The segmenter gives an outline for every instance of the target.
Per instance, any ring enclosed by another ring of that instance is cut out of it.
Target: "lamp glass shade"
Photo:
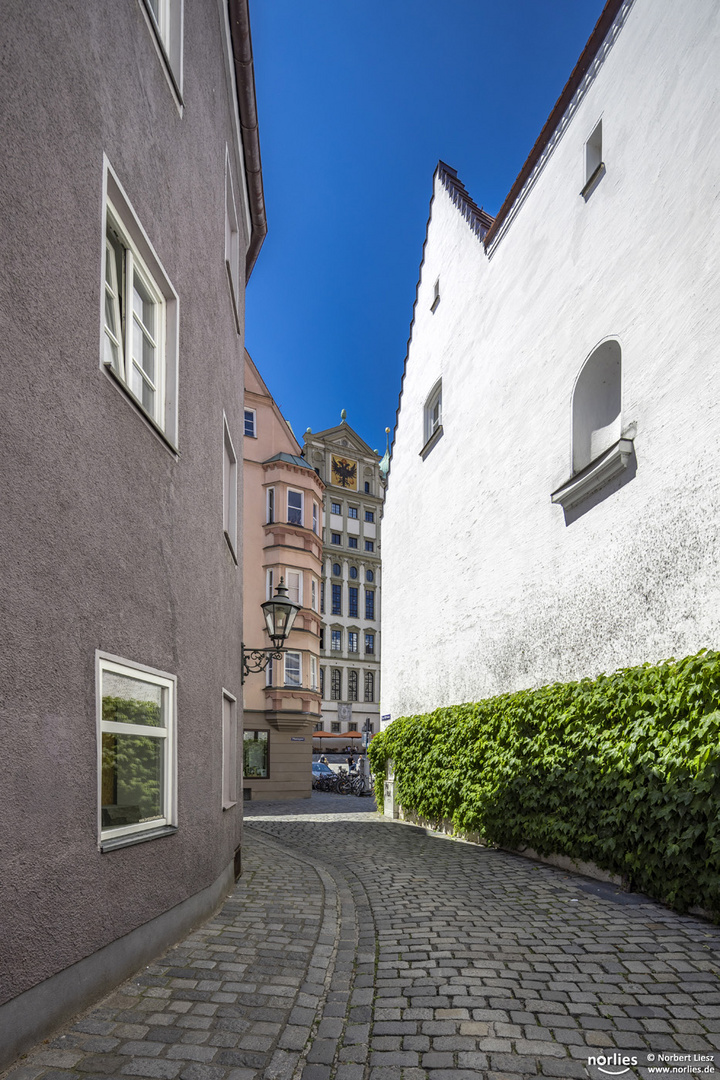
[[[277,648],[287,639],[301,605],[287,598],[287,590],[281,578],[274,597],[261,605],[265,620],[267,633]]]

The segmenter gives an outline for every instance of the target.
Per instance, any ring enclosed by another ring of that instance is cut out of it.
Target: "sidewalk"
[[[221,912],[161,959],[5,1074],[13,1080],[84,1080],[138,1077],[189,1080],[516,1080],[527,1077],[649,1076],[648,1062],[666,1054],[691,1055],[674,1076],[712,1070],[712,1054],[720,1048],[720,929],[603,885],[505,853],[451,841],[375,815],[372,800],[314,793],[312,800],[247,806],[243,877]],[[639,1056],[638,1069],[624,1067],[621,1057]]]

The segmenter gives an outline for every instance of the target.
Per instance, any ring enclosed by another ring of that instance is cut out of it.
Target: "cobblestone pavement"
[[[232,897],[217,915],[154,964],[10,1070],[7,1080],[125,1080],[130,1077],[190,1080],[517,1080],[532,1077],[650,1077],[666,1055],[678,1055],[666,1080],[711,1072],[713,1053],[720,1048],[720,929],[692,917],[681,917],[652,902],[510,854],[453,841],[376,815],[371,800],[315,793],[312,800],[248,806],[243,875]]]

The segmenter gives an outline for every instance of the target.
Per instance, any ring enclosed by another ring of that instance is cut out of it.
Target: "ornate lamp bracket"
[[[242,648],[242,666],[241,683],[244,684],[245,678],[248,674],[261,672],[266,669],[272,659],[281,660],[286,650],[281,648],[259,649],[246,648],[243,643]]]

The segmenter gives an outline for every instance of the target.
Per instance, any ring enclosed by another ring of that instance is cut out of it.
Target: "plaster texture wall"
[[[0,1004],[131,932],[220,880],[241,840],[241,807],[221,810],[222,687],[240,696],[241,576],[223,538],[223,409],[238,447],[242,439],[243,357],[224,261],[225,166],[227,145],[240,201],[243,188],[221,2],[206,0],[185,4],[183,114],[177,107],[141,3],[99,5],[81,0],[55,5],[8,0],[3,9],[0,138],[5,150],[0,192],[4,210],[4,255],[0,269],[0,450],[3,476],[0,536],[3,564],[0,628],[0,733],[4,778],[0,790],[0,974]],[[120,179],[179,297],[179,453],[174,455],[100,364],[104,153]],[[103,854],[99,851],[95,663],[96,648],[177,675],[178,831],[172,836]]]
[[[716,349],[720,319],[719,188],[720,17],[714,0],[699,0],[681,14],[670,0],[637,0],[619,13],[625,22],[563,122],[560,138],[487,254],[436,177],[399,410],[384,515],[384,670],[382,712],[393,717],[554,681],[571,679],[720,645],[720,554],[718,458],[720,420]],[[604,339],[616,339],[622,351],[622,430],[636,424],[635,461],[622,477],[567,515],[549,496],[571,476],[572,392],[586,358]],[[444,435],[422,459],[424,401],[441,376]],[[584,144],[602,117],[605,173],[584,200]],[[436,279],[440,279],[440,304],[431,311]]]

